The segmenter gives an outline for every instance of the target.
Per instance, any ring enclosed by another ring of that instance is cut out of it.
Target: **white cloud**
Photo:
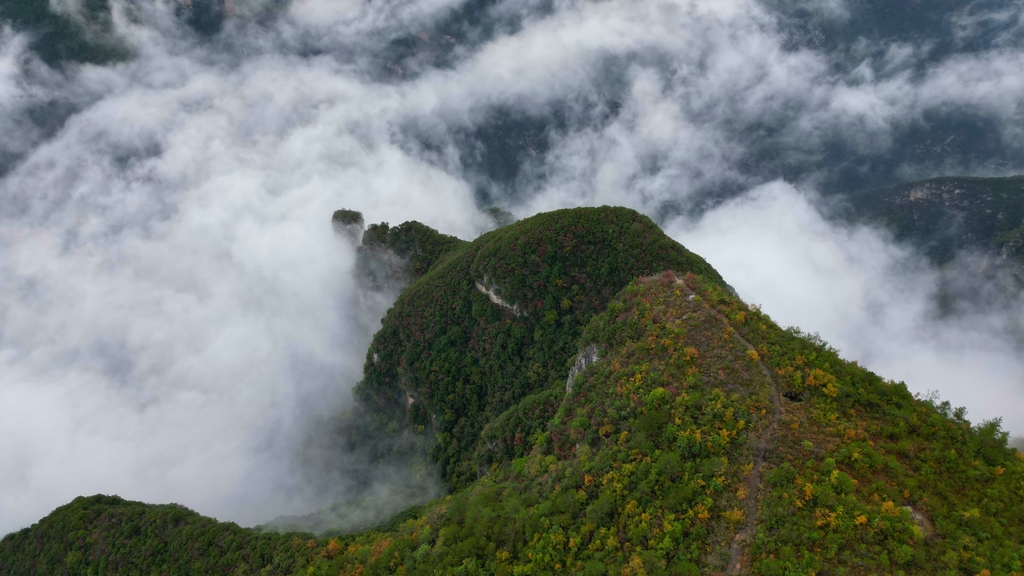
[[[395,93],[336,76],[327,62],[297,64],[289,59],[269,58],[226,75],[195,65],[172,86],[162,68],[150,86],[143,70],[126,71],[142,76],[71,119],[58,138],[40,147],[0,184],[4,201],[28,209],[2,222],[0,303],[3,386],[0,451],[18,455],[1,464],[0,523],[4,530],[25,524],[78,493],[109,492],[151,501],[179,501],[213,515],[250,523],[317,505],[317,501],[293,500],[302,488],[290,474],[291,458],[304,434],[303,417],[345,406],[348,388],[358,379],[368,336],[345,318],[356,313],[351,273],[353,252],[334,241],[328,217],[338,206],[363,210],[370,221],[419,219],[444,231],[472,238],[485,226],[464,183],[404,153],[390,143],[386,124],[372,122],[376,114],[394,114]]]

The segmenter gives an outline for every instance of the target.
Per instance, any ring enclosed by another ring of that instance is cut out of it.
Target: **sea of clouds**
[[[905,134],[938,115],[961,114],[989,127],[1003,150],[992,163],[954,154],[895,166],[894,176],[1021,173],[1024,161],[1006,161],[1024,148],[1024,53],[1020,2],[988,10],[981,4],[949,14],[951,36],[962,45],[985,30],[982,48],[938,50],[925,38],[821,49],[797,41],[779,13],[753,0],[507,0],[494,2],[315,0],[260,4],[237,1],[220,34],[202,37],[182,23],[179,5],[168,0],[112,0],[114,30],[134,57],[117,64],[46,66],[31,52],[29,35],[0,27],[0,153],[7,159],[0,181],[0,534],[26,526],[78,495],[105,493],[152,502],[178,502],[211,516],[252,526],[277,515],[308,512],[350,495],[343,459],[330,487],[310,477],[308,461],[296,457],[319,427],[349,406],[372,332],[353,274],[355,248],[332,235],[330,213],[341,206],[362,211],[368,222],[416,220],[469,240],[492,225],[479,209],[495,203],[522,217],[563,206],[626,205],[655,217],[672,236],[710,261],[747,301],[760,304],[776,321],[817,333],[851,359],[922,394],[934,389],[977,421],[999,417],[1016,435],[1024,431],[1024,353],[1008,333],[1024,313],[1019,300],[992,299],[961,314],[941,315],[934,304],[944,273],[879,230],[832,222],[821,215],[838,153],[866,160],[896,154]],[[803,3],[820,20],[841,27],[853,10],[840,0]],[[505,148],[521,153],[508,177],[496,177],[487,156]],[[497,130],[496,121],[542,126],[525,141],[516,128]],[[40,122],[41,109],[60,121]],[[74,14],[74,2],[53,5]]]

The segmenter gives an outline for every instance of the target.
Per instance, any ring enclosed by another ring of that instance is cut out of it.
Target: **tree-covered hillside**
[[[482,427],[531,394],[564,380],[579,334],[593,315],[603,310],[610,298],[635,278],[668,269],[702,273],[720,282],[718,275],[706,262],[666,236],[650,219],[629,209],[604,207],[562,210],[535,216],[491,232],[448,253],[404,291],[386,317],[368,352],[363,381],[355,390],[357,398],[372,411],[383,427],[397,431],[409,427],[437,437],[431,452],[449,484],[462,487],[479,476],[473,457]]]
[[[31,528],[7,536],[0,543],[0,575],[102,575],[166,574],[171,575],[254,574],[279,575],[294,574],[298,567],[306,565],[316,552],[306,536],[273,534],[262,535],[231,523],[218,522],[177,505],[153,505],[127,501],[117,497],[97,495],[90,497],[80,497],[56,510]]]
[[[362,236],[359,248],[358,269],[361,281],[369,287],[379,290],[390,288],[401,289],[411,281],[423,275],[443,256],[466,243],[455,237],[442,234],[418,222],[412,221],[393,227],[386,223],[372,224],[362,231],[362,216],[358,212],[346,211],[337,211],[332,221],[337,229],[341,226],[352,227],[357,223],[344,223],[344,212],[349,212],[348,218],[358,215],[358,225]]]
[[[474,382],[488,383],[487,394],[518,383],[507,376],[525,369],[477,345],[492,322],[506,327],[541,313],[533,332],[558,328],[562,312],[550,323],[538,294],[549,294],[586,249],[566,250],[557,225],[610,212],[676,253],[630,211],[563,211],[528,221],[550,225],[519,229],[527,239],[517,256],[515,235],[492,233],[445,255],[403,294],[370,352],[366,376],[381,363],[384,344],[396,355],[399,392],[417,394],[412,403],[447,408],[450,400],[482,424],[457,460],[472,463],[472,476],[450,495],[405,512],[373,530],[334,538],[262,533],[206,519],[175,506],[146,505],[109,497],[79,498],[39,522],[0,541],[0,574],[392,574],[831,574],[1024,575],[1024,455],[1009,447],[997,421],[971,426],[960,409],[911,395],[903,384],[890,382],[842,358],[818,339],[776,326],[767,315],[737,299],[717,275],[666,272],[635,278],[604,301],[580,287],[564,310],[589,297],[592,312],[565,347],[569,360],[543,368],[544,382],[515,388],[524,398],[496,415],[496,404],[467,401],[450,390],[474,392]],[[403,335],[403,329],[431,344],[464,327],[466,316],[476,321],[473,336],[418,350]],[[499,264],[526,260],[525,276],[561,264],[562,273],[527,282]],[[486,275],[497,301],[460,282]],[[449,376],[448,395],[408,384],[414,377],[439,386]],[[491,357],[507,370],[483,380]],[[602,253],[609,270],[623,264],[611,250]],[[405,426],[403,410],[396,409],[395,426]],[[567,383],[570,365],[583,369]],[[404,319],[389,333],[386,324]],[[433,321],[430,333],[418,323]]]
[[[131,54],[114,36],[111,23],[110,4],[108,0],[86,0],[68,5],[78,7],[76,15],[54,10],[54,5],[46,0],[1,0],[0,5],[0,21],[11,26],[16,30],[26,32],[33,38],[31,45],[43,61],[52,66],[58,66],[66,62],[81,62],[102,64],[125,59]]]

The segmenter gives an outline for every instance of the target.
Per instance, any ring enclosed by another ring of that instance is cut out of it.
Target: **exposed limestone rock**
[[[909,512],[911,518],[923,534],[926,539],[935,535],[935,527],[931,520],[922,513],[911,506],[903,506],[903,508]]]
[[[590,343],[577,357],[573,366],[570,370],[566,384],[566,394],[571,394],[573,383],[576,377],[584,371],[589,366],[597,362],[600,358],[596,345]]]
[[[517,316],[525,315],[520,310],[518,305],[508,303],[500,297],[497,293],[498,286],[489,282],[485,275],[483,282],[475,282],[475,286],[479,291],[487,296],[491,302],[513,313]]]

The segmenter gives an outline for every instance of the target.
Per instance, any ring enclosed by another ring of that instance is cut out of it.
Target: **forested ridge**
[[[649,220],[627,209],[564,210],[524,220],[467,243],[450,242],[431,254],[429,268],[402,293],[368,352],[365,379],[356,391],[379,425],[397,434],[419,434],[454,489],[449,495],[398,515],[375,529],[339,537],[262,533],[211,520],[175,505],[149,505],[103,496],[76,499],[32,526],[0,540],[0,574],[739,574],[1024,574],[1024,456],[1008,446],[997,421],[971,425],[960,408],[910,394],[902,383],[892,382],[845,360],[818,338],[777,326],[765,313],[740,301],[711,267],[667,237]],[[597,359],[567,386],[566,377],[578,354],[593,345]]]
[[[473,457],[482,427],[530,395],[564,381],[582,328],[613,296],[635,278],[669,269],[698,272],[721,282],[716,272],[703,260],[666,236],[650,219],[629,209],[604,207],[561,210],[535,216],[491,232],[468,244],[454,247],[402,293],[386,317],[368,352],[363,381],[355,389],[356,396],[386,428],[411,427],[436,439],[430,452],[452,487],[464,486],[478,477]],[[497,306],[486,293],[488,289],[506,304]]]

